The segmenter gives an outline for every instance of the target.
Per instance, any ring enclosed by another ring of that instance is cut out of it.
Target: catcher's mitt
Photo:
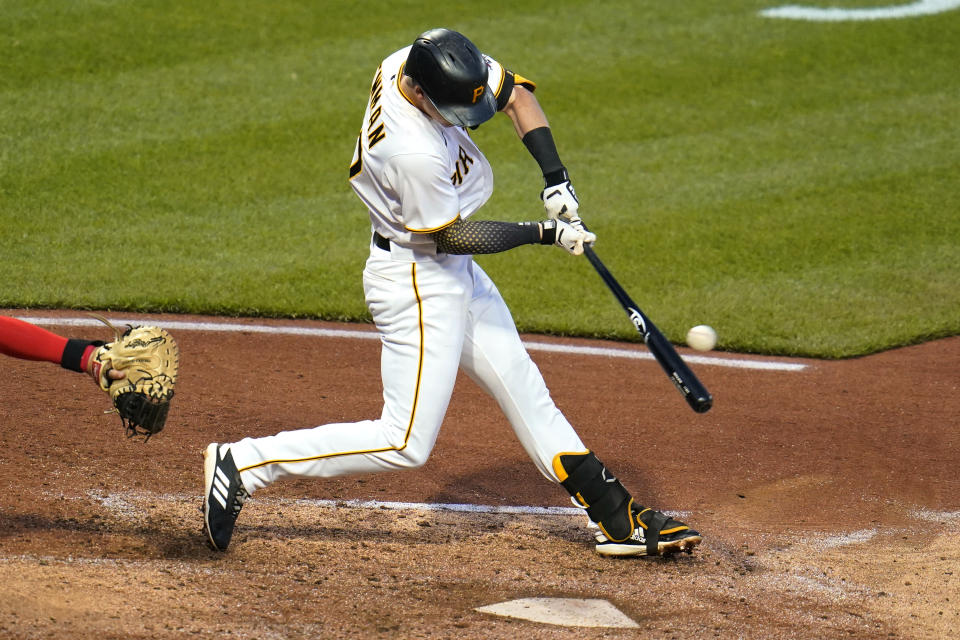
[[[91,371],[102,390],[109,394],[126,430],[128,437],[143,435],[147,439],[163,429],[169,409],[169,403],[173,396],[179,368],[179,348],[169,333],[159,327],[127,325],[126,331],[122,333],[103,317],[95,316],[115,332],[116,340],[98,346],[90,358]],[[108,375],[111,369],[123,371],[126,377],[114,380]]]

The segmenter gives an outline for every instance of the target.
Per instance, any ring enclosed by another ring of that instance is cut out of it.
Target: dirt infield
[[[775,360],[807,366],[799,372],[695,364],[694,368],[716,397],[713,411],[692,413],[653,361],[531,350],[557,402],[586,441],[644,504],[677,513],[703,533],[705,541],[694,555],[657,559],[607,560],[594,555],[582,517],[562,514],[450,511],[434,505],[569,507],[565,492],[539,476],[494,404],[465,377],[460,380],[433,456],[423,469],[395,474],[280,483],[255,495],[243,511],[229,552],[211,552],[200,533],[201,452],[206,443],[380,415],[378,342],[370,339],[179,330],[183,374],[165,431],[148,442],[124,439],[118,417],[102,413],[108,403],[87,378],[43,363],[0,359],[0,638],[456,638],[944,638],[960,627],[960,420],[960,337],[848,361]],[[538,596],[606,599],[640,625],[640,629],[572,628],[493,616],[474,609],[502,601]],[[203,321],[275,326],[370,330],[329,323],[153,316],[163,321]],[[107,338],[106,328],[49,326],[60,335]],[[565,339],[561,344],[645,351],[642,346]],[[6,310],[4,315],[56,317],[81,314]]]

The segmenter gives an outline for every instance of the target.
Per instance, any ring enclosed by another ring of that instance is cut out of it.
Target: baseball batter
[[[702,538],[688,526],[634,502],[630,494],[585,445],[552,400],[542,376],[524,348],[504,299],[471,255],[501,252],[525,244],[557,245],[577,256],[596,238],[579,220],[577,199],[555,145],[545,116],[533,92],[536,85],[479,52],[472,42],[454,30],[436,29],[421,34],[412,44],[388,56],[375,71],[349,174],[352,188],[368,210],[372,228],[369,256],[362,276],[366,301],[382,340],[383,411],[379,417],[357,423],[325,425],[227,444],[211,443],[204,453],[204,524],[211,545],[225,551],[247,496],[283,477],[325,477],[415,468],[424,465],[435,443],[460,367],[495,398],[531,459],[544,477],[563,486],[595,525],[596,550],[603,555],[652,555],[692,549]],[[546,185],[541,194],[548,218],[541,222],[476,221],[469,219],[493,194],[493,171],[467,131],[492,118],[498,110],[510,118],[517,133],[542,170]]]

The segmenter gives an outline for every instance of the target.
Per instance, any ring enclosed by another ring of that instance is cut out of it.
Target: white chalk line
[[[820,549],[827,549],[855,544],[861,544],[867,542],[878,535],[879,531],[875,528],[856,531],[840,535],[826,537],[813,545]]]
[[[107,318],[118,327],[126,323],[137,324],[153,324],[175,331],[230,332],[354,339],[379,340],[379,334],[373,331],[349,330],[255,324],[200,322],[178,321],[145,317]],[[682,355],[686,362],[699,365],[770,371],[799,372],[810,367],[806,364],[769,360],[756,360],[710,356]],[[558,344],[552,343],[524,341],[524,346],[531,351],[555,352],[589,356],[649,360],[655,357],[648,351]],[[64,318],[17,316],[17,319],[39,325],[64,326],[104,326],[98,320],[91,318]]]
[[[357,509],[425,512],[450,512],[488,514],[532,515],[553,516],[582,516],[586,520],[586,510],[576,507],[549,507],[469,504],[463,503],[427,503],[350,499],[336,499],[281,498],[275,497],[264,498],[250,497],[250,503],[262,504],[271,507],[306,507],[330,509]],[[87,490],[86,497],[106,508],[126,517],[134,515],[134,503],[200,503],[202,496],[181,494],[153,494],[145,492],[104,492],[100,490]],[[662,511],[667,515],[679,519],[691,515],[686,511]]]
[[[910,514],[916,519],[929,522],[950,523],[956,523],[960,522],[960,511],[953,511],[951,512],[937,511],[924,508],[915,510]]]
[[[862,21],[909,18],[936,14],[960,8],[960,0],[919,0],[911,3],[881,7],[852,8],[830,7],[826,8],[802,5],[787,5],[759,11],[762,17],[824,22]]]

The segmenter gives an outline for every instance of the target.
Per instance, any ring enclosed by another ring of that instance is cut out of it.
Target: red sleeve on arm
[[[26,322],[6,316],[0,316],[0,353],[22,359],[44,361],[60,364],[68,339]]]

